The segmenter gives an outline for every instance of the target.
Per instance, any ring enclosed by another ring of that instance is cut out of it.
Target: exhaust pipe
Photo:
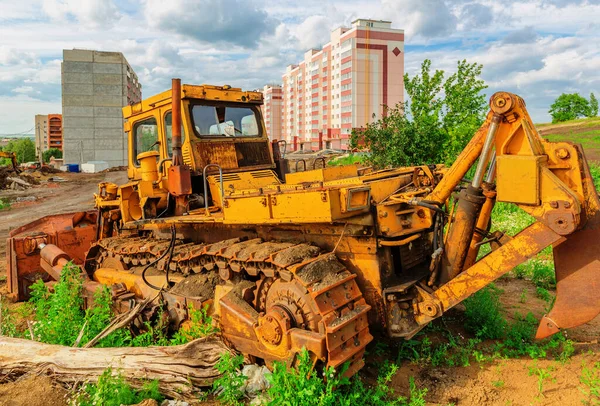
[[[181,80],[175,77],[172,81],[172,107],[172,165],[169,169],[168,174],[168,188],[170,195],[175,198],[175,202],[174,215],[183,215],[187,210],[187,196],[192,193],[191,178],[191,172],[189,167],[183,163],[182,152],[182,141],[181,128],[182,124],[181,115]]]
[[[183,164],[181,146],[182,148],[181,125],[181,79],[177,78],[173,78],[172,81],[172,166],[179,166]]]

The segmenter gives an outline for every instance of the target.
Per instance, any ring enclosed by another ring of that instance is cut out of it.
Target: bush
[[[219,400],[228,405],[243,405],[241,401],[244,397],[244,392],[243,388],[246,382],[247,377],[241,374],[241,368],[245,358],[240,354],[234,356],[227,352],[224,352],[216,366],[221,376],[214,381],[213,385],[213,389]]]
[[[310,405],[318,406],[341,405],[387,406],[398,405],[416,406],[425,405],[424,399],[427,389],[418,389],[412,378],[410,378],[410,400],[394,394],[389,384],[398,369],[397,365],[385,362],[379,369],[380,373],[374,386],[367,388],[357,375],[350,379],[342,376],[348,365],[345,365],[338,371],[328,367],[320,376],[313,367],[313,362],[308,352],[304,350],[299,356],[297,368],[287,368],[284,364],[275,362],[273,372],[269,379],[271,386],[268,390],[268,405],[287,405],[291,406]]]
[[[43,281],[39,280],[32,285],[32,292],[30,301],[33,305],[35,310],[33,328],[34,335],[40,342],[70,346],[75,343],[79,334],[83,330],[81,346],[93,338],[109,324],[113,316],[111,308],[112,303],[110,293],[107,287],[100,288],[94,294],[94,304],[86,311],[82,310],[84,305],[82,294],[83,279],[80,274],[80,268],[70,263],[62,269],[60,280],[54,285],[54,292],[49,292]],[[121,346],[128,345],[130,341],[129,331],[120,329],[114,332],[99,342],[97,346]]]
[[[501,313],[501,306],[499,298],[502,291],[492,283],[465,300],[464,304],[466,308],[465,315],[465,329],[481,339],[499,339],[504,336],[507,323]]]
[[[55,159],[60,159],[64,156],[63,155],[62,151],[56,148],[50,148],[42,153],[43,161],[44,163],[48,163],[52,157],[57,158]]]
[[[108,367],[99,378],[97,383],[93,384],[89,383],[84,385],[72,396],[71,401],[72,405],[85,406],[95,406],[99,405],[106,406],[115,406],[136,404],[146,399],[153,399],[160,403],[164,399],[159,390],[159,382],[155,380],[145,383],[141,389],[137,390],[133,388],[128,384],[120,373],[114,374],[112,369]]]

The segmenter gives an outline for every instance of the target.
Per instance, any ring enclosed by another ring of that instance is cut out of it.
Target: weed
[[[505,386],[505,382],[502,380],[492,381],[492,385],[497,388],[503,388]]]
[[[70,263],[63,267],[59,282],[55,285],[53,293],[49,292],[43,281],[39,280],[32,285],[32,292],[30,301],[35,305],[35,321],[33,328],[36,339],[45,343],[72,346],[76,339],[84,323],[83,302],[82,293],[82,281],[79,268]]]
[[[541,299],[548,303],[549,303],[553,301],[553,297],[550,292],[546,289],[542,287],[537,287],[536,290],[536,296]]]
[[[72,346],[75,342],[79,333],[83,328],[83,337],[80,344],[84,344],[94,337],[107,326],[113,315],[111,309],[111,296],[107,287],[100,288],[94,294],[94,303],[87,311],[83,311],[82,285],[83,281],[78,267],[69,262],[62,270],[60,279],[54,287],[54,292],[49,292],[43,281],[39,280],[32,285],[32,293],[30,302],[35,310],[33,329],[36,339],[45,343]],[[130,336],[127,330],[118,330],[99,342],[97,346],[120,346],[129,345]]]
[[[382,356],[389,352],[389,348],[388,344],[382,341],[377,341],[379,342],[376,342],[374,347],[373,352],[376,356]]]
[[[9,309],[7,301],[6,302],[2,296],[0,296],[0,336],[14,337],[18,336],[17,330],[13,314]]]
[[[556,281],[554,267],[552,262],[538,259],[535,259],[528,262],[531,264],[532,272],[532,281],[537,287],[547,289],[556,289]]]
[[[537,382],[538,396],[543,396],[543,390],[544,382],[552,378],[551,373],[554,369],[553,367],[543,368],[538,367],[537,363],[533,363],[535,364],[529,368],[529,376],[537,376]]]
[[[348,368],[346,363],[338,372],[331,368],[326,368],[321,376],[314,367],[314,363],[309,353],[304,349],[298,356],[296,368],[287,368],[284,364],[275,362],[273,372],[268,378],[272,386],[268,390],[268,405],[278,405],[299,406],[303,405],[326,406],[340,405],[347,406],[358,404],[366,406],[420,406],[425,404],[423,399],[428,389],[419,389],[411,377],[410,381],[410,401],[396,395],[390,387],[390,383],[398,369],[398,365],[385,362],[379,367],[380,371],[376,384],[371,387],[366,387],[357,375],[351,379],[344,377],[343,373]]]
[[[503,337],[507,324],[500,311],[501,307],[499,297],[502,291],[493,284],[491,284],[465,300],[464,304],[466,308],[465,315],[466,320],[465,325],[466,330],[472,333],[479,339],[498,339]]]
[[[409,377],[410,399],[409,406],[425,406],[426,404],[425,397],[428,391],[427,388],[419,389],[416,385],[413,377]]]
[[[575,351],[574,343],[572,340],[568,339],[562,343],[562,350],[558,356],[557,355],[557,360],[564,364],[565,363],[574,355]]]
[[[178,330],[173,336],[170,342],[173,345],[184,344],[198,338],[206,337],[219,331],[215,326],[214,328],[212,317],[208,315],[209,306],[205,306],[201,309],[195,309],[191,303],[188,306],[188,313],[190,321],[189,328],[183,328]]]
[[[587,367],[587,365],[583,365],[582,372],[580,377],[580,381],[583,386],[579,388],[586,398],[583,403],[587,405],[600,405],[600,362],[596,362],[592,367]]]
[[[153,399],[160,403],[164,399],[159,390],[159,382],[156,380],[146,382],[140,390],[134,389],[126,382],[121,373],[114,374],[112,369],[108,368],[103,373],[95,384],[88,383],[83,385],[72,397],[70,401],[71,405],[84,406],[94,406],[92,405],[113,406],[135,404],[147,399]]]
[[[226,351],[221,357],[219,361],[215,366],[221,375],[213,384],[213,388],[219,400],[228,405],[242,405],[241,399],[243,399],[244,395],[243,387],[247,379],[243,374],[242,376],[240,368],[243,365],[244,359],[241,354],[234,356]]]
[[[523,304],[526,303],[527,299],[528,288],[524,288],[521,293],[519,300],[519,302]]]
[[[10,205],[11,206],[9,202],[4,200],[0,199],[0,211],[2,210],[6,210],[10,209]]]

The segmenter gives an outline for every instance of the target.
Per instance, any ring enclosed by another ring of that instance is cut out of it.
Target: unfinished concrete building
[[[62,92],[64,155],[65,163],[83,163],[91,161],[107,161],[110,167],[127,165],[127,141],[123,129],[122,107],[141,101],[141,86],[135,73],[122,53],[73,49],[75,50],[63,50],[62,77]]]

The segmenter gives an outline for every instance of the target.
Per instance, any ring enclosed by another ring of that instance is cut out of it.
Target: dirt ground
[[[400,394],[408,394],[409,378],[413,377],[418,387],[427,389],[427,405],[579,405],[586,400],[580,380],[583,365],[591,366],[600,360],[598,339],[600,335],[600,319],[597,318],[587,325],[569,331],[567,336],[575,342],[576,355],[564,364],[553,360],[511,359],[480,363],[473,361],[469,367],[433,367],[404,362],[392,381],[391,386]],[[101,174],[59,174],[66,182],[49,182],[43,178],[40,185],[23,191],[0,191],[0,198],[14,202],[9,210],[0,211],[0,253],[4,253],[6,236],[10,230],[42,216],[91,208],[93,204],[92,199],[98,182],[105,181],[124,183],[126,179],[126,172],[110,172]],[[67,405],[66,389],[55,386],[48,377],[24,377],[15,382],[3,383],[0,376],[0,406]],[[504,291],[501,299],[507,318],[511,319],[516,311],[524,314],[530,311],[539,319],[544,313],[548,304],[535,296],[535,287],[530,281],[502,278],[495,284]],[[367,381],[375,379],[378,372],[377,363],[371,359],[361,373]],[[533,369],[543,369],[549,371],[549,377],[543,381],[542,392],[538,390],[538,377],[529,372]],[[454,334],[463,334],[459,316],[457,324],[448,326]],[[25,202],[16,202],[17,197],[34,196],[37,200]],[[0,277],[5,271],[5,257],[0,258]],[[382,357],[394,361],[396,355],[391,351]],[[0,278],[0,293],[5,285],[4,278]],[[460,315],[460,309],[455,311]]]
[[[513,359],[498,359],[491,362],[478,363],[473,360],[468,367],[440,367],[422,366],[407,362],[403,363],[390,384],[398,394],[409,394],[409,378],[413,377],[417,386],[428,390],[426,397],[427,405],[520,405],[583,405],[588,399],[582,391],[587,388],[579,382],[584,366],[591,367],[600,360],[600,346],[598,342],[600,335],[600,316],[589,323],[567,331],[568,338],[574,341],[575,355],[564,363],[551,359],[533,360],[529,358]],[[538,319],[545,313],[547,303],[535,295],[535,285],[530,281],[511,278],[501,278],[495,285],[504,291],[500,297],[507,319],[512,319],[516,311],[523,315],[531,311]],[[444,325],[455,335],[464,335],[461,328],[460,305],[451,318],[455,320]],[[550,376],[543,380],[541,394],[538,388],[538,376],[532,370],[543,370],[548,372]]]
[[[0,199],[11,203],[10,209],[0,211],[0,253],[5,253],[6,241],[10,230],[21,226],[39,218],[49,215],[93,209],[93,194],[97,192],[97,183],[105,181],[119,184],[127,182],[127,175],[126,171],[111,172],[94,174],[72,173],[50,174],[46,176],[38,176],[41,184],[25,190],[0,190]],[[0,257],[0,275],[3,275],[6,269],[6,263],[4,255]],[[58,177],[65,181],[55,182],[48,180]],[[36,198],[32,201],[18,201],[24,198],[29,199]]]

